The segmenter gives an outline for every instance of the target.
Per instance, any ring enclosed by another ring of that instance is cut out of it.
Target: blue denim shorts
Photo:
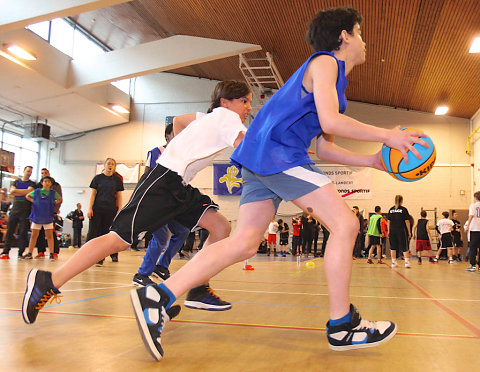
[[[307,194],[330,183],[331,179],[313,164],[306,164],[288,169],[282,172],[270,175],[262,175],[256,174],[242,166],[243,189],[240,202],[241,205],[248,203],[270,199],[272,199],[277,210],[281,201],[291,201]]]

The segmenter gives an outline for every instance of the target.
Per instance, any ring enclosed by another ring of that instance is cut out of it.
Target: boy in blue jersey
[[[32,212],[29,217],[31,221],[31,237],[27,253],[20,258],[25,259],[32,259],[32,254],[38,239],[39,233],[42,228],[45,230],[45,235],[50,253],[50,260],[54,260],[54,239],[53,235],[54,227],[54,207],[62,202],[62,198],[59,193],[52,189],[51,189],[54,181],[52,177],[48,176],[44,176],[41,181],[42,188],[33,191],[26,195],[26,199],[32,203]]]
[[[400,131],[399,127],[389,130],[368,125],[341,114],[346,110],[345,88],[347,84],[346,77],[353,67],[365,62],[365,44],[362,39],[360,25],[362,17],[356,10],[349,8],[337,8],[319,12],[312,21],[307,38],[315,52],[268,102],[260,111],[247,131],[245,137],[232,156],[232,160],[241,166],[244,183],[236,228],[230,237],[204,248],[188,263],[163,283],[162,287],[154,294],[161,299],[155,301],[153,295],[140,290],[132,291],[132,300],[143,341],[152,356],[162,354],[160,335],[168,318],[168,310],[178,296],[194,286],[206,281],[231,264],[253,257],[281,200],[290,201],[326,226],[330,233],[325,256],[325,271],[328,285],[330,319],[327,325],[327,336],[330,347],[335,350],[345,350],[375,346],[386,342],[395,335],[397,327],[390,321],[370,322],[362,319],[349,299],[349,286],[352,267],[352,251],[359,227],[358,222],[329,179],[316,168],[308,155],[308,148],[312,139],[317,137],[317,156],[327,162],[358,166],[367,166],[382,170],[380,151],[371,155],[353,153],[334,144],[334,135],[362,141],[379,142],[400,150],[405,159],[409,150],[420,157],[413,144],[427,144],[418,137],[424,134],[419,131]],[[155,309],[163,315],[154,325],[144,314]]]

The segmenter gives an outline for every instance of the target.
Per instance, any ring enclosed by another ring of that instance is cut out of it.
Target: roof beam
[[[2,2],[2,10],[0,13],[0,32],[3,32],[23,28],[29,25],[43,21],[47,21],[56,18],[62,18],[119,4],[131,1],[132,0],[14,0]]]
[[[76,88],[104,84],[114,81],[145,75],[156,72],[166,71],[187,66],[224,58],[254,51],[261,50],[261,46],[257,45],[181,35],[177,35],[168,38],[113,51],[87,59],[72,60],[68,81],[68,88]]]

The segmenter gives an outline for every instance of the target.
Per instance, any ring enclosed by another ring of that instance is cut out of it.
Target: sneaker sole
[[[38,269],[32,269],[29,273],[27,279],[27,287],[23,298],[22,305],[22,315],[23,319],[26,324],[32,324],[28,318],[27,311],[28,305],[28,301],[30,297],[34,287],[36,275],[38,271]]]
[[[213,311],[223,311],[228,310],[232,308],[232,305],[217,306],[200,302],[194,301],[184,301],[184,306],[189,308],[202,310]]]
[[[374,347],[381,345],[387,342],[393,338],[397,332],[397,326],[395,323],[395,327],[391,334],[389,335],[385,338],[379,341],[371,343],[360,344],[341,346],[336,346],[329,344],[330,349],[336,351],[344,351]]]
[[[163,357],[157,349],[152,339],[147,325],[145,319],[143,315],[143,310],[138,297],[137,290],[130,290],[130,296],[136,319],[139,330],[144,344],[146,348],[150,354],[155,360],[160,361]]]
[[[132,279],[132,284],[137,287],[146,287],[146,286],[151,284],[152,285],[156,285],[156,283],[154,282],[152,282],[145,284],[140,283],[133,280]]]

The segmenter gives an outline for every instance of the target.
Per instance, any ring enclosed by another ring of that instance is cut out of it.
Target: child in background
[[[429,221],[427,218],[426,220],[427,212],[423,210],[421,212],[421,218],[417,222],[413,228],[413,239],[416,239],[416,250],[418,258],[418,264],[421,265],[422,263],[422,253],[423,251],[427,252],[429,258],[429,262],[434,263],[438,261],[432,257],[431,238],[429,230]]]
[[[448,261],[449,265],[454,263],[453,258],[453,246],[452,233],[454,224],[452,220],[449,219],[449,212],[445,210],[442,214],[444,218],[439,220],[437,223],[437,225],[441,235],[441,248],[437,251],[436,259],[438,260],[442,250],[447,248]]]
[[[61,196],[56,191],[52,190],[53,180],[51,177],[47,176],[41,179],[42,188],[33,191],[26,195],[26,199],[32,203],[32,212],[29,217],[31,221],[31,237],[28,248],[28,253],[20,257],[23,259],[32,259],[32,254],[36,244],[39,233],[42,227],[44,228],[50,255],[50,260],[54,260],[54,248],[53,233],[54,227],[53,223],[54,217],[54,209],[56,204],[60,204],[62,200]]]
[[[368,225],[368,229],[367,234],[369,237],[371,247],[368,254],[367,264],[374,264],[372,259],[374,250],[377,249],[377,263],[382,265],[383,261],[381,260],[382,256],[381,235],[382,235],[381,228],[381,218],[382,220],[381,207],[376,205],[375,209],[375,213],[370,218]]]

